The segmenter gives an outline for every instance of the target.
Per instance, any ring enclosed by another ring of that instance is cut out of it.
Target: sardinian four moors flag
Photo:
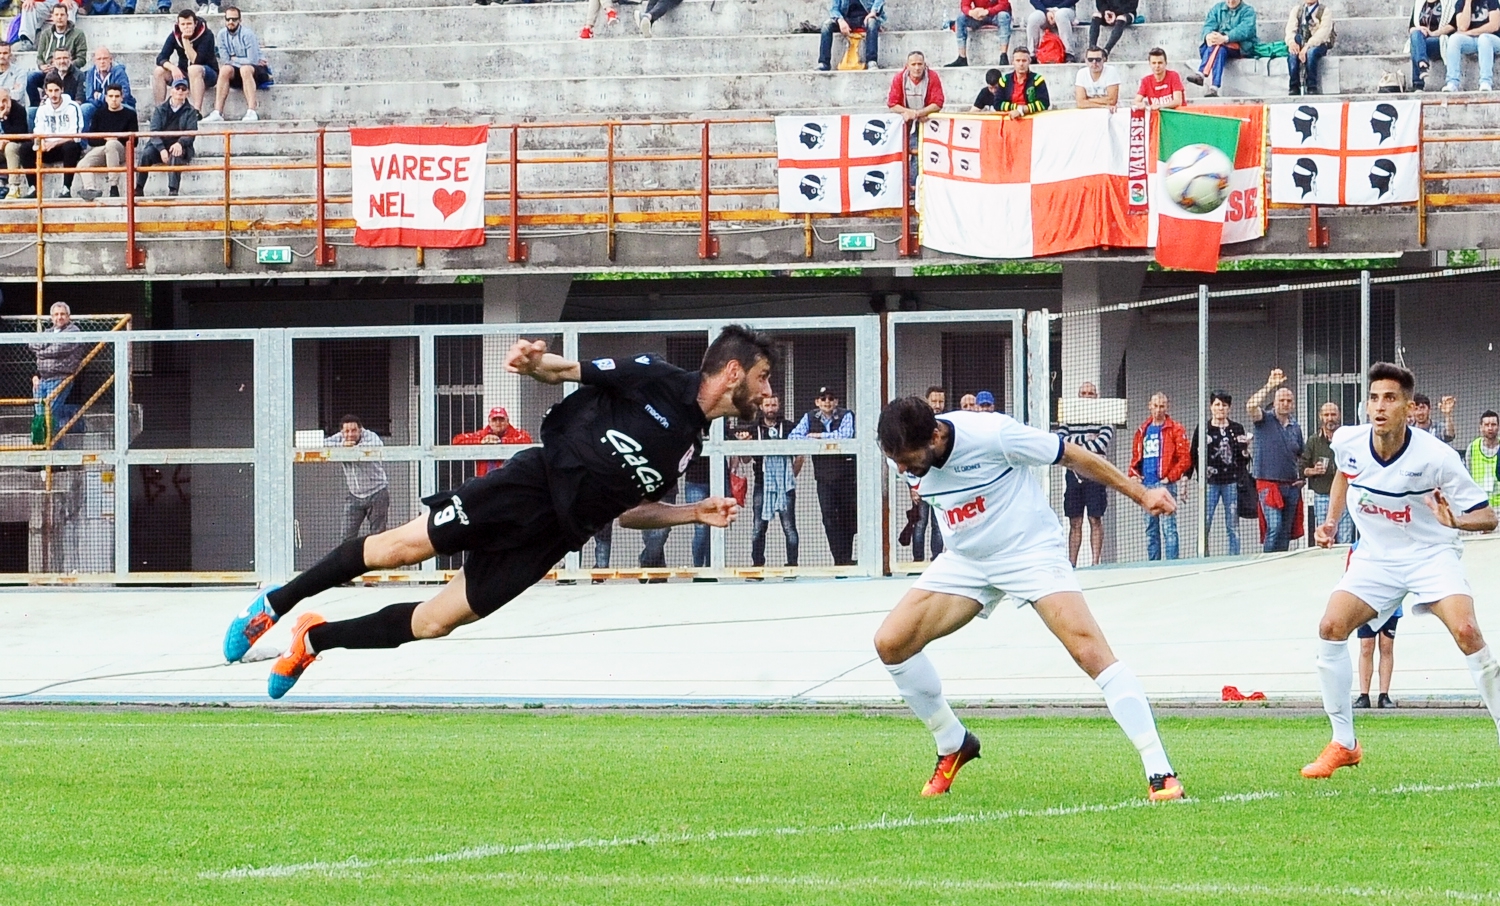
[[[847,213],[900,207],[902,203],[905,132],[903,119],[900,115],[876,114],[868,115],[781,117],[776,118],[779,186],[779,209],[785,213]]]
[[[370,247],[398,246],[436,248],[472,247],[484,244],[484,203],[488,126],[393,126],[351,129],[352,206],[356,223],[355,244]]]
[[[1422,114],[1420,101],[1365,101],[1340,103],[1277,104],[1270,108],[1270,131],[1272,162],[1271,195],[1273,202],[1302,205],[1371,205],[1414,202],[1418,199],[1420,172],[1419,147]]]

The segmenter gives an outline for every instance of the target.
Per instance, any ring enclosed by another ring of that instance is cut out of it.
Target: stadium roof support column
[[[1132,312],[1073,315],[1063,319],[1063,361],[1053,364],[1062,368],[1062,394],[1071,397],[1085,380],[1094,382],[1103,397],[1115,397],[1116,379],[1134,320]],[[1146,261],[1067,261],[1062,266],[1062,310],[1065,314],[1090,311],[1101,306],[1137,301],[1148,266]]]

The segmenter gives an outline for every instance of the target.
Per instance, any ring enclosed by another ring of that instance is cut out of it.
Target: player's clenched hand
[[[707,525],[723,528],[731,524],[737,517],[739,505],[732,497],[708,497],[695,504],[695,516],[697,522]]]
[[[1325,523],[1317,526],[1314,533],[1315,543],[1322,548],[1331,548],[1336,539],[1337,524],[1331,524]]]
[[[1442,525],[1451,528],[1458,528],[1451,507],[1440,489],[1434,489],[1432,493],[1426,500],[1428,506]]]
[[[517,340],[512,346],[505,360],[505,368],[507,372],[526,375],[535,374],[544,356],[547,352],[547,344],[543,341],[535,341]]]
[[[1176,501],[1165,488],[1153,488],[1145,491],[1140,504],[1149,514],[1157,516],[1172,515],[1177,508]]]

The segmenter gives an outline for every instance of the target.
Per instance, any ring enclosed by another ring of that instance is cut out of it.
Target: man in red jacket
[[[1009,65],[1008,48],[1012,27],[1012,16],[1010,0],[961,0],[960,13],[956,21],[956,31],[958,50],[956,59],[948,65],[952,67],[964,67],[968,65],[967,42],[969,33],[983,27],[996,27],[1001,45],[999,65],[1004,66]]]
[[[1129,476],[1140,479],[1147,489],[1163,487],[1176,499],[1178,495],[1177,483],[1191,468],[1191,451],[1183,426],[1168,416],[1169,400],[1165,393],[1157,392],[1148,401],[1150,416],[1134,434]],[[1161,560],[1164,539],[1166,560],[1178,559],[1179,545],[1175,515],[1157,516],[1148,515],[1145,523],[1148,560]]]
[[[487,427],[477,431],[455,435],[450,442],[454,445],[487,444],[530,444],[535,443],[529,433],[510,424],[506,408],[496,406],[489,411]],[[492,469],[497,469],[504,464],[500,461],[477,461],[475,477],[483,477]]]
[[[945,100],[942,84],[938,74],[927,66],[924,53],[912,50],[908,55],[906,64],[893,78],[888,94],[888,109],[903,116],[908,133],[909,167],[909,184],[914,187],[918,169],[916,157],[921,120],[942,110]]]

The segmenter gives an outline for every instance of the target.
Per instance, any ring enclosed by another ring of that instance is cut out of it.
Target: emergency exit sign
[[[876,247],[875,233],[871,232],[863,233],[842,233],[838,234],[839,251],[844,252],[865,252],[874,251]]]
[[[292,248],[288,246],[273,246],[269,247],[258,247],[256,251],[258,264],[267,265],[282,265],[291,264],[293,260]]]

